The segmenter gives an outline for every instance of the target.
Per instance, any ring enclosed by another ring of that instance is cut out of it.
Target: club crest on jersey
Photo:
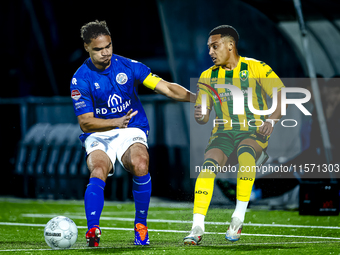
[[[117,83],[121,85],[125,84],[127,82],[128,78],[126,74],[124,73],[119,73],[118,75],[117,73],[116,79]]]
[[[245,70],[241,71],[239,75],[241,80],[244,81],[246,81],[248,79],[249,75],[249,71],[248,70]]]
[[[218,80],[218,78],[214,77],[215,78],[211,78],[211,83],[216,83]]]

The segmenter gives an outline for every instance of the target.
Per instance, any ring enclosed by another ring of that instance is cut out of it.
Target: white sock
[[[235,217],[239,218],[243,223],[244,221],[246,210],[248,206],[249,201],[246,202],[238,200],[236,202],[236,207],[234,212],[232,216],[232,218]]]
[[[194,214],[193,215],[193,224],[192,228],[196,227],[194,226],[200,226],[204,232],[205,230],[204,225],[205,215],[197,213],[196,213]]]

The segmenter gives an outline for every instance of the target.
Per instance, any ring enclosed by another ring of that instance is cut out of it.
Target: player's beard
[[[105,69],[110,66],[111,62],[111,58],[107,58],[109,59],[99,62],[98,61],[98,65],[102,66],[103,68],[104,69]]]

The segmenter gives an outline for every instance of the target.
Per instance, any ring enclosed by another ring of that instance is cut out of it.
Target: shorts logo
[[[94,83],[96,89],[99,89],[100,87],[98,83]]]
[[[246,81],[248,79],[249,75],[249,71],[248,70],[244,70],[239,73],[240,78],[242,81]]]
[[[121,85],[125,84],[127,82],[128,78],[126,74],[124,73],[119,73],[116,77],[117,84],[118,83]]]
[[[80,94],[79,90],[72,90],[71,93],[71,98],[77,101],[81,96],[81,92]]]
[[[144,138],[140,137],[135,137],[134,136],[133,141],[140,141],[145,142]]]
[[[99,145],[99,142],[98,141],[94,141],[90,146],[92,148]]]

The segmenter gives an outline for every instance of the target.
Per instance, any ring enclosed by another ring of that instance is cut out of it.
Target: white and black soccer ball
[[[71,247],[76,241],[78,236],[78,230],[76,224],[70,219],[66,217],[62,216],[58,216],[53,218],[46,224],[44,231],[44,235],[46,243],[53,249],[67,249]]]

